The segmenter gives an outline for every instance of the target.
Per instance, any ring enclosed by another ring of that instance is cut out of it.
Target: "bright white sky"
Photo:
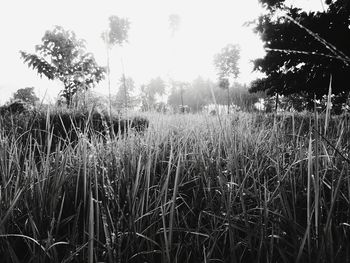
[[[215,70],[213,66],[213,56],[229,43],[237,43],[241,46],[240,75],[238,81],[248,83],[255,78],[257,74],[252,74],[252,64],[250,60],[264,56],[261,40],[251,30],[242,24],[258,17],[262,10],[257,0],[127,0],[101,0],[97,1],[83,0],[62,0],[58,1],[46,0],[11,0],[0,3],[0,106],[19,88],[34,86],[36,93],[40,96],[46,95],[47,99],[54,99],[62,88],[62,84],[56,81],[47,81],[44,76],[41,80],[34,70],[28,68],[20,58],[19,51],[33,52],[36,45],[41,43],[41,39],[46,30],[52,29],[54,25],[60,25],[75,32],[78,38],[87,40],[87,49],[94,54],[97,61],[101,66],[106,66],[106,52],[104,44],[100,36],[103,30],[107,28],[109,16],[114,15],[121,17],[127,17],[131,22],[129,34],[129,43],[122,47],[114,47],[111,55],[112,95],[117,92],[117,85],[122,73],[121,62],[122,56],[126,76],[131,76],[135,81],[137,86],[145,84],[152,78],[160,76],[167,81],[171,78],[176,80],[191,81],[200,75],[205,78],[216,79]],[[172,37],[168,20],[170,14],[178,14],[181,19],[180,29]],[[320,8],[320,0],[290,0],[296,5],[301,2],[308,7]],[[95,88],[96,92],[107,94],[107,86],[105,80]]]

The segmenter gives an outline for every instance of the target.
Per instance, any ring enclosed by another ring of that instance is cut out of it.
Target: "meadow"
[[[36,154],[42,145],[30,139],[23,140],[23,132],[8,134],[0,127],[0,262],[202,262],[350,262],[350,175],[349,170],[350,128],[348,115],[332,116],[286,113],[281,115],[236,112],[229,115],[143,113],[149,121],[149,128],[142,132],[129,129],[128,133],[113,137],[105,135],[82,132],[74,143],[67,142],[54,151],[47,147]],[[46,144],[50,146],[53,136],[49,129],[44,135]]]

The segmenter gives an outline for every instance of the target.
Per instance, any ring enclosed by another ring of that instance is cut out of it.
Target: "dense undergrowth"
[[[229,116],[181,115],[167,115],[149,114],[150,126],[140,134],[134,129],[129,130],[126,136],[112,137],[108,134],[103,136],[83,130],[75,143],[65,143],[58,151],[47,150],[36,156],[35,149],[40,147],[38,140],[22,140],[18,133],[7,133],[1,127],[0,136],[0,254],[2,262],[346,262],[350,260],[350,208],[349,204],[350,194],[349,161],[350,133],[349,116],[332,117],[328,122],[324,117],[316,118],[312,115],[261,115],[239,113]],[[46,131],[42,140],[49,144],[52,140],[52,133]]]

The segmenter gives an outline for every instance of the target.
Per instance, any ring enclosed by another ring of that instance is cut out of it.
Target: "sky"
[[[241,58],[239,62],[240,74],[238,81],[242,83],[248,83],[256,78],[259,74],[252,72],[253,67],[252,60],[264,56],[264,51],[259,37],[253,33],[252,28],[243,25],[244,23],[255,19],[264,11],[257,0],[146,0],[63,0],[59,1],[45,0],[13,0],[1,2],[0,7],[0,33],[1,37],[0,48],[0,105],[6,102],[18,88],[35,87],[35,91],[40,98],[44,97],[48,101],[53,101],[63,87],[60,82],[40,78],[34,70],[27,67],[20,58],[19,51],[34,52],[35,45],[40,44],[45,31],[53,29],[54,25],[59,25],[76,33],[77,37],[86,40],[87,51],[92,52],[100,66],[106,66],[106,50],[105,45],[101,37],[101,33],[108,28],[108,17],[115,15],[128,18],[131,22],[128,41],[123,47],[115,46],[111,52],[111,81],[112,95],[117,92],[118,81],[123,73],[133,78],[137,86],[148,83],[150,79],[160,76],[166,81],[172,79],[182,81],[191,81],[199,76],[216,81],[216,73],[213,63],[213,56],[228,44],[239,44],[241,48]],[[312,9],[321,7],[320,0],[289,0],[293,4]],[[178,31],[172,34],[169,25],[169,17],[172,13],[180,16],[180,26]],[[103,81],[94,88],[95,93],[108,94],[107,82]]]

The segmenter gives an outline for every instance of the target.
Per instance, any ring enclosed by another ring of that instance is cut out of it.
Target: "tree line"
[[[217,70],[217,78],[216,82],[199,78],[190,83],[173,80],[168,81],[169,88],[167,104],[171,106],[188,105],[197,112],[210,102],[226,104],[228,112],[232,103],[244,109],[250,109],[260,97],[265,97],[265,104],[286,105],[295,110],[311,109],[325,101],[328,94],[332,95],[333,112],[340,113],[349,105],[350,88],[346,84],[350,69],[350,5],[348,0],[325,0],[323,11],[307,12],[299,8],[287,5],[285,0],[259,0],[266,10],[264,14],[248,24],[253,26],[253,30],[262,38],[266,52],[265,57],[254,60],[254,70],[264,73],[264,77],[255,80],[248,86],[237,83],[236,79],[239,74],[238,61],[240,57],[240,46],[233,44],[226,45],[214,58],[213,62]],[[139,102],[143,111],[157,108],[157,98],[166,94],[166,82],[159,77],[140,87],[141,92],[138,98],[134,98],[132,94],[135,89],[135,85],[131,77],[126,77],[123,73],[119,83],[117,95],[112,100],[110,86],[109,52],[114,45],[121,45],[127,42],[130,24],[128,19],[111,16],[109,20],[109,28],[100,35],[106,44],[107,56],[107,67],[102,67],[97,64],[92,54],[86,50],[85,42],[77,38],[74,32],[58,26],[46,32],[40,45],[36,45],[36,52],[32,54],[21,50],[21,56],[26,64],[36,70],[40,76],[60,80],[64,85],[61,95],[67,105],[71,105],[74,96],[78,91],[91,89],[107,76],[109,91],[109,101],[114,106],[128,108]],[[171,31],[176,32],[180,20],[179,16],[173,14],[169,19]]]

